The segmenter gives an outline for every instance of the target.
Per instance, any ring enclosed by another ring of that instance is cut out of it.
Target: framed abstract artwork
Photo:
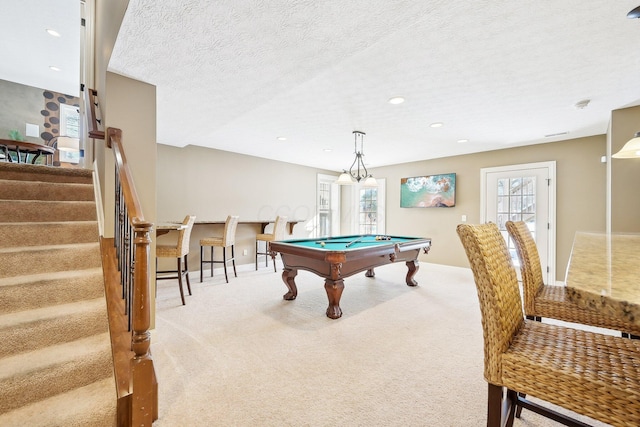
[[[447,173],[449,174],[428,175],[405,178],[401,179],[400,207],[407,208],[451,207],[455,206],[455,199],[456,177],[456,173]]]

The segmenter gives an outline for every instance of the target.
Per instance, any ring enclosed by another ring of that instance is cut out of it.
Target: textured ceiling
[[[403,0],[218,0],[131,0],[109,66],[110,70],[157,86],[158,143],[178,146],[197,145],[338,171],[349,167],[353,159],[353,130],[365,131],[365,160],[372,167],[606,133],[611,111],[640,103],[640,19],[628,19],[625,15],[639,4],[639,0],[523,0],[519,1]],[[407,101],[399,105],[388,104],[388,98],[402,95]],[[575,108],[576,102],[589,98],[586,109]],[[445,123],[441,128],[430,128],[434,122]]]

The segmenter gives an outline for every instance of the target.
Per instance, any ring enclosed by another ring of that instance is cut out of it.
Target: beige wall
[[[433,247],[429,255],[421,256],[421,261],[466,267],[468,263],[455,231],[463,213],[472,224],[480,221],[480,168],[554,160],[557,164],[557,280],[563,280],[574,234],[578,230],[605,231],[606,165],[599,161],[606,152],[606,136],[601,136],[431,160],[379,168],[372,171],[376,177],[387,179],[386,232],[390,234],[432,237]],[[237,214],[246,220],[269,219],[282,214],[308,222],[296,225],[294,237],[307,237],[312,231],[312,221],[315,210],[315,186],[317,173],[326,171],[199,147],[178,148],[158,145],[158,220],[163,221],[180,221],[188,214],[195,214],[199,220],[224,220],[228,214]],[[450,172],[457,173],[457,200],[455,208],[410,209],[400,208],[400,179],[409,176]],[[255,228],[244,226],[238,230],[237,263],[254,263]],[[195,226],[191,240],[190,271],[199,270],[199,237],[221,232],[222,226]],[[159,241],[175,239],[172,235],[160,236]],[[248,256],[242,256],[243,248],[248,250]]]
[[[557,240],[556,273],[557,280],[563,280],[574,234],[578,230],[605,231],[605,221],[606,165],[600,162],[600,157],[606,154],[606,140],[605,135],[559,142],[423,161],[375,169],[374,176],[387,178],[387,234],[393,234],[431,237],[434,245],[429,254],[421,257],[421,261],[458,266],[468,267],[468,262],[455,230],[463,215],[467,215],[467,223],[478,223],[480,219],[480,168],[556,160],[557,179]],[[457,173],[456,206],[452,208],[400,208],[400,179],[405,177],[453,172]]]
[[[129,0],[113,0],[107,1],[95,0],[95,39],[93,69],[92,79],[88,83],[91,89],[97,90],[98,94],[99,110],[105,126],[109,126],[108,119],[108,104],[109,96],[107,88],[107,68]],[[113,169],[113,163],[105,151],[104,141],[100,140],[87,139],[88,150],[94,156],[87,161],[95,160],[97,167],[96,172],[99,178],[104,203],[109,198],[113,198],[113,190],[106,186],[106,182],[113,182],[113,177],[104,174]],[[104,212],[107,218],[110,214],[112,219],[113,212]],[[111,126],[118,127],[113,121]],[[155,104],[152,109],[155,111]]]
[[[40,133],[44,132],[43,122],[43,117],[40,112],[44,109],[44,104],[43,89],[24,85],[4,80],[0,80],[0,94],[2,94],[2,101],[0,104],[0,139],[9,139],[9,131],[14,130],[18,130],[25,140],[38,143],[43,143],[42,139],[38,137],[27,137],[25,133],[26,131],[26,123],[39,125]]]
[[[152,222],[156,222],[156,166],[157,162],[156,141],[156,88],[152,85],[109,72],[107,74],[106,87],[109,94],[108,120],[107,125],[111,127],[116,127],[123,130],[123,145],[127,161],[130,166],[133,177],[138,193],[138,197],[145,215],[145,219]]]
[[[143,211],[145,220],[155,223],[156,219],[156,94],[156,87],[151,85],[113,73],[106,73],[106,88],[109,98],[109,102],[107,110],[107,126],[122,129],[123,145],[127,162],[131,170],[138,197]],[[114,164],[112,150],[106,149],[104,163],[104,188],[103,193],[105,217],[104,237],[113,237],[114,205]],[[155,238],[150,251],[150,265],[152,286],[150,295],[152,311],[151,317],[152,329],[155,322]]]
[[[616,232],[640,232],[640,158],[632,159],[612,159],[611,186],[611,231]],[[636,132],[640,131],[640,106],[612,111],[611,121],[611,152],[615,153],[621,149],[626,142],[634,136]]]
[[[228,215],[240,215],[240,221],[272,220],[279,215],[302,221],[294,227],[294,234],[289,238],[303,238],[312,234],[316,204],[316,173],[327,173],[326,171],[250,156],[193,146],[181,148],[164,145],[157,145],[158,161],[157,165],[158,217],[159,222],[182,221],[186,215],[196,215],[196,221],[211,220],[225,220]],[[255,259],[255,234],[261,232],[257,226],[239,224],[236,237],[236,264],[252,264]],[[199,239],[206,236],[221,235],[223,226],[195,225],[192,233],[190,245],[189,266],[191,271],[199,270],[200,251]],[[175,235],[169,234],[157,238],[159,243],[175,240]],[[161,262],[160,267],[165,268],[166,264]],[[247,249],[247,255],[242,254]]]

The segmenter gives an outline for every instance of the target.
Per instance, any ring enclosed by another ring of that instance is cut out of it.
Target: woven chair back
[[[179,231],[179,237],[178,235],[177,245],[178,257],[182,257],[188,254],[189,252],[190,237],[191,233],[196,217],[187,215],[183,221],[183,225],[186,225],[187,227]]]
[[[484,374],[486,381],[497,384],[502,383],[500,368],[502,355],[509,347],[514,336],[522,326],[524,322],[522,307],[517,278],[505,241],[498,228],[493,222],[481,225],[461,224],[457,226],[457,232],[463,245],[473,273],[481,310],[484,341]]]
[[[523,286],[524,310],[526,314],[535,315],[535,297],[544,286],[544,282],[539,255],[535,241],[529,229],[524,221],[506,221],[506,227],[515,244],[520,261],[520,265]]]
[[[239,220],[239,216],[233,216],[229,215],[226,220],[223,238],[223,246],[226,247],[230,246],[235,245],[235,239],[236,231]]]
[[[285,216],[278,216],[276,219],[273,231],[274,239],[275,241],[279,241],[284,240],[286,226],[288,218]]]

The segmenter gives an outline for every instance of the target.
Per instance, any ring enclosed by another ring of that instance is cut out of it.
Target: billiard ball
[[[321,242],[320,244],[323,248],[325,246],[325,242]]]

